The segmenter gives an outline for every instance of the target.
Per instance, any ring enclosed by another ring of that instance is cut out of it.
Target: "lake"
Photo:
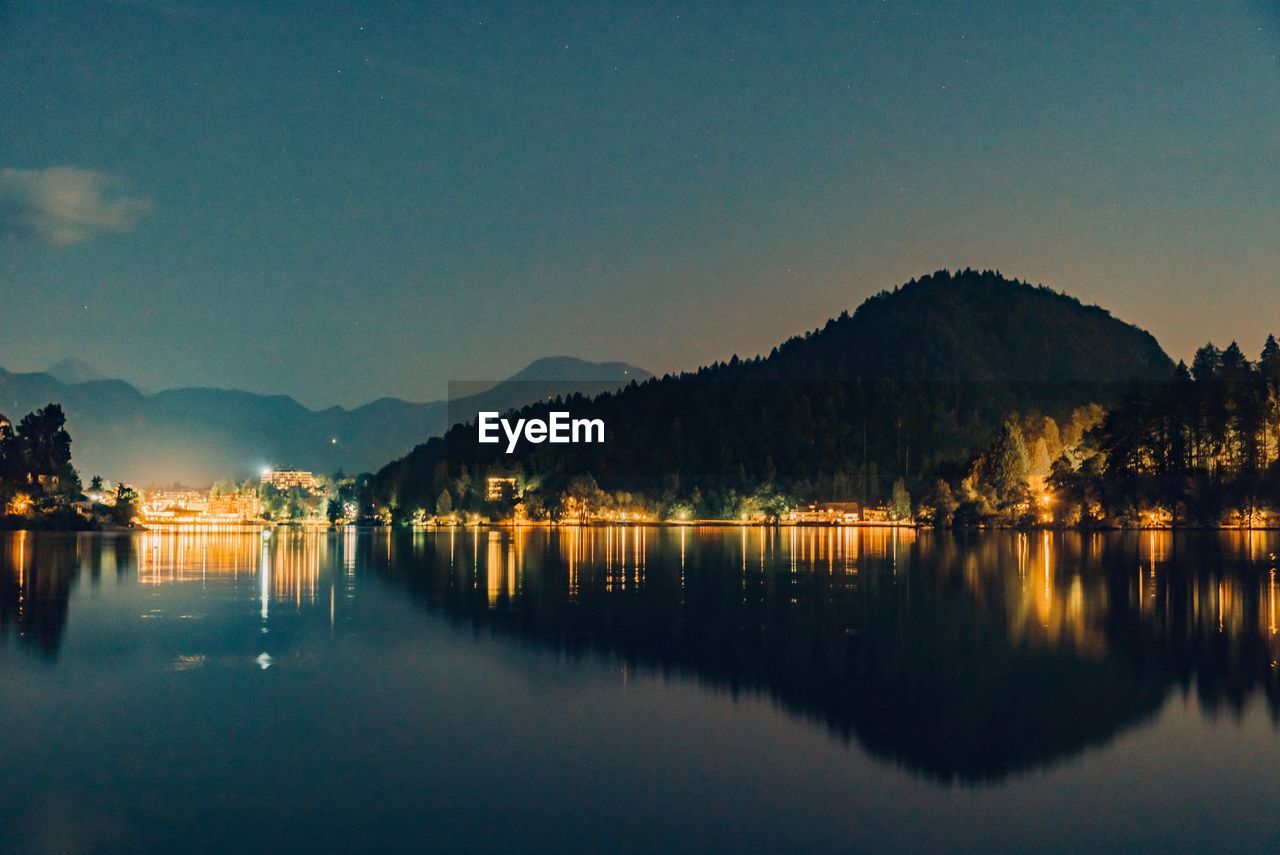
[[[0,533],[0,852],[170,851],[894,851],[932,849],[1273,849],[1280,847],[1280,638],[1277,634],[1277,533],[961,533],[849,528],[636,528],[151,532],[128,534]]]

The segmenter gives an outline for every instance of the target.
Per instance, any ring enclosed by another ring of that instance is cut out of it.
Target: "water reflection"
[[[1188,693],[1210,714],[1240,711],[1251,698],[1263,698],[1274,720],[1280,719],[1275,534],[1204,534],[920,533],[887,529],[652,528],[620,527],[596,529],[457,529],[413,533],[273,531],[150,532],[137,535],[4,535],[0,543],[0,638],[54,662],[78,586],[100,584],[103,575],[141,586],[220,585],[253,602],[264,633],[284,611],[323,617],[331,627],[341,606],[355,602],[358,575],[370,571],[456,623],[569,657],[603,656],[635,669],[690,675],[718,691],[762,693],[793,713],[822,723],[840,738],[932,779],[983,782],[1063,761],[1153,716],[1173,692]]]
[[[727,692],[761,691],[796,713],[825,722],[837,735],[931,778],[977,782],[1060,762],[1154,715],[1173,691],[1193,692],[1203,709],[1240,711],[1251,696],[1261,695],[1275,720],[1280,713],[1276,660],[1274,539],[1260,535],[999,533],[960,535],[874,529],[674,529],[616,528],[419,534],[408,542],[394,540],[392,554],[378,569],[451,618],[570,656],[597,654],[624,659],[628,667],[690,674]],[[457,550],[456,538],[483,539],[484,549]]]

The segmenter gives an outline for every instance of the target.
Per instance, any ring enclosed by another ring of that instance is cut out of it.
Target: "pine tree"
[[[993,449],[992,458],[993,467],[992,484],[998,501],[1006,507],[1022,501],[1025,497],[1029,472],[1029,459],[1023,434],[1016,421],[1012,419],[1007,419]]]
[[[890,512],[893,519],[898,520],[910,520],[912,516],[911,500],[904,479],[899,477],[893,484],[890,506]]]

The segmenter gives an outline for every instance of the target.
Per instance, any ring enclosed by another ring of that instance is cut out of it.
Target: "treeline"
[[[1114,408],[1090,436],[1085,454],[1056,462],[1048,482],[1062,503],[1061,518],[1068,523],[1114,523],[1124,525],[1255,525],[1275,523],[1280,512],[1280,346],[1273,335],[1268,337],[1257,362],[1250,361],[1235,342],[1223,351],[1209,344],[1198,350],[1190,367],[1180,362],[1169,382],[1152,388],[1136,389]]]
[[[915,493],[999,434],[1006,407],[1003,387],[984,384],[963,389],[967,401],[957,408],[952,388],[933,382],[770,383],[724,377],[725,366],[714,366],[675,385],[652,381],[594,401],[576,397],[527,408],[520,416],[545,419],[552,410],[604,420],[608,433],[605,445],[526,445],[510,456],[499,446],[478,444],[474,425],[458,426],[375,476],[370,485],[371,501],[392,516],[407,519],[415,513],[490,512],[485,483],[488,476],[516,476],[531,507],[557,515],[568,497],[588,497],[592,508],[643,509],[662,517],[734,518],[815,500],[886,504],[905,491]],[[1062,419],[1071,445],[1079,442],[1080,420],[1099,416],[1085,402],[1115,394],[1111,386],[1023,384],[1019,392],[1053,412],[1027,439],[1015,434],[1015,444],[1032,446],[1022,455],[1030,460],[1040,439],[1048,443],[1046,465],[1064,450],[1054,418]],[[978,485],[1004,475],[986,468],[975,472],[971,482]],[[1013,498],[1002,496],[992,507],[1007,505]],[[730,371],[745,363],[729,363]]]

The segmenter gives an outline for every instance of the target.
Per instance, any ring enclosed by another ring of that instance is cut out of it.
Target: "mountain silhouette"
[[[61,360],[50,367],[45,372],[58,381],[67,384],[76,384],[111,379],[81,359],[68,357]]]
[[[448,427],[449,401],[417,403],[386,397],[350,410],[337,406],[315,411],[284,395],[263,395],[241,390],[200,387],[145,393],[125,381],[109,379],[73,380],[95,372],[78,360],[64,360],[54,367],[62,377],[49,372],[15,373],[0,369],[0,409],[13,419],[53,401],[64,406],[73,443],[73,463],[85,479],[96,474],[141,485],[178,483],[203,486],[222,478],[248,478],[267,465],[294,466],[323,472],[368,470],[408,451],[425,437],[440,434]],[[569,390],[596,394],[650,374],[642,369],[622,363],[597,363],[563,357],[536,361],[512,377],[483,389],[475,399],[484,408],[505,410]]]

